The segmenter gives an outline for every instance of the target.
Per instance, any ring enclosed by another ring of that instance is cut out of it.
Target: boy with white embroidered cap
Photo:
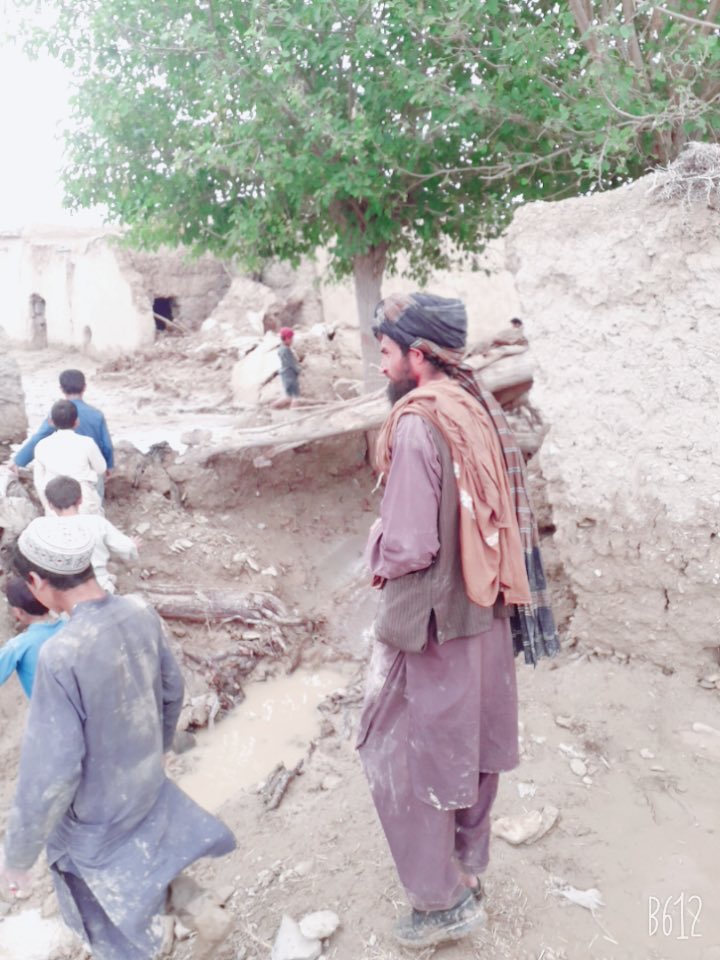
[[[235,838],[221,822],[198,806],[166,777],[162,756],[170,747],[183,700],[183,680],[156,613],[138,598],[108,595],[97,583],[91,564],[93,540],[86,530],[49,516],[36,519],[20,534],[12,557],[15,570],[25,580],[34,596],[48,608],[69,615],[68,624],[44,644],[39,659],[22,750],[16,796],[7,822],[0,882],[15,890],[28,883],[27,873],[45,846],[63,918],[90,946],[94,960],[147,960],[159,950],[164,926],[161,920],[170,884],[186,866],[203,856],[219,856],[234,849]]]

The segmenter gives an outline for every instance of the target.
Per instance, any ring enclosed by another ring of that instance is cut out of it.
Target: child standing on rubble
[[[97,514],[81,514],[82,490],[81,486],[74,478],[66,476],[58,476],[48,483],[45,490],[46,497],[53,513],[62,518],[69,524],[83,528],[92,536],[94,543],[91,562],[98,584],[108,593],[115,594],[115,576],[108,571],[107,564],[111,554],[125,561],[134,561],[138,559],[138,548],[141,543],[140,538],[127,536],[119,530],[105,517]]]
[[[31,696],[35,673],[40,650],[43,644],[67,622],[63,619],[54,618],[48,609],[34,597],[27,585],[20,577],[11,576],[6,585],[6,596],[13,616],[18,623],[26,628],[23,632],[11,639],[0,648],[0,684],[4,683],[15,670],[27,698]]]
[[[51,479],[60,475],[74,477],[83,488],[83,513],[102,513],[102,505],[97,487],[98,480],[105,475],[107,465],[102,453],[93,439],[75,432],[79,423],[77,407],[73,401],[59,400],[51,408],[51,422],[56,431],[38,442],[34,452],[34,481],[37,493],[47,514],[49,510],[44,490]]]
[[[280,375],[286,395],[290,400],[290,405],[294,406],[300,394],[299,385],[300,364],[291,346],[294,335],[293,329],[288,327],[282,327],[279,332],[281,344],[278,348],[278,353],[280,360]]]

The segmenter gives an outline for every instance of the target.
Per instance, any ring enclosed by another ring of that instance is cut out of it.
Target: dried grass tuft
[[[691,203],[705,203],[708,207],[720,209],[720,144],[715,144],[692,141],[685,146],[679,157],[666,168],[657,171],[649,192],[661,201]]]

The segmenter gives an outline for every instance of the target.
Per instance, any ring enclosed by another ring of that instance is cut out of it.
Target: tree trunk
[[[211,588],[199,590],[179,585],[154,585],[142,594],[162,618],[203,623],[239,621],[247,623],[267,623],[283,625],[297,625],[302,621],[296,617],[289,617],[283,603],[272,594],[257,591],[237,594],[224,590]]]
[[[382,283],[387,254],[387,246],[383,244],[369,248],[367,253],[356,255],[354,259],[354,277],[356,300],[360,331],[364,387],[366,392],[374,391],[385,382],[379,371],[379,352],[377,343],[372,333],[372,323],[374,310],[381,297]]]

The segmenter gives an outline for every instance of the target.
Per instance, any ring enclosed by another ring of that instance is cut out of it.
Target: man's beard
[[[390,381],[387,386],[387,395],[392,406],[413,389],[417,388],[418,382],[416,378],[410,376],[406,376],[396,381]]]

